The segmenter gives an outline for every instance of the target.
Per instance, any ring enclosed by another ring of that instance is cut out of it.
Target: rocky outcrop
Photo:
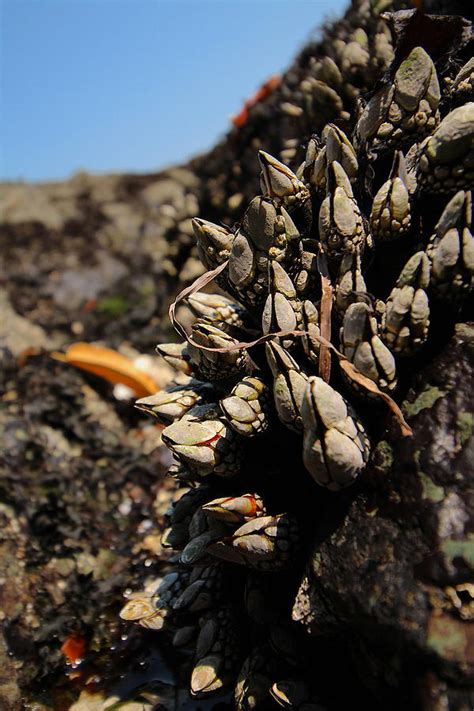
[[[303,624],[311,635],[335,637],[352,650],[352,660],[359,671],[361,682],[379,696],[383,708],[471,709],[474,666],[474,573],[473,502],[474,420],[472,402],[474,363],[474,324],[459,324],[452,339],[436,359],[419,374],[402,407],[415,434],[402,441],[381,440],[374,454],[370,472],[341,521],[330,535],[315,546],[307,573],[299,591],[292,617]]]
[[[182,282],[195,278],[200,271],[200,266],[191,249],[193,242],[190,218],[199,211],[199,180],[189,169],[175,168],[155,175],[143,176],[111,175],[102,177],[80,174],[63,183],[27,184],[3,184],[0,197],[0,249],[2,253],[2,277],[12,310],[46,331],[52,346],[83,339],[102,339],[110,345],[119,345],[129,328],[141,334],[134,345],[151,350],[168,296]]]

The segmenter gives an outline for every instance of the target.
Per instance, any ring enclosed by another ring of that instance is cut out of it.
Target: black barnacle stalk
[[[127,602],[121,616],[153,629],[170,628],[175,646],[194,650],[191,693],[200,698],[234,685],[236,709],[252,709],[270,701],[286,708],[311,708],[318,691],[305,685],[301,678],[301,643],[289,619],[294,588],[301,576],[308,530],[317,528],[318,502],[338,499],[339,491],[362,477],[379,434],[380,403],[400,399],[412,357],[431,350],[432,340],[449,331],[449,314],[432,326],[446,301],[461,310],[474,282],[471,188],[474,176],[473,61],[456,61],[456,48],[448,59],[433,55],[412,36],[397,45],[386,15],[387,3],[357,0],[343,23],[332,30],[308,64],[308,74],[295,90],[300,105],[281,107],[303,127],[298,141],[307,143],[306,160],[295,170],[267,153],[260,151],[262,195],[254,197],[233,230],[195,218],[194,228],[201,260],[210,271],[228,262],[217,281],[229,297],[199,293],[188,295],[186,303],[196,318],[188,343],[160,345],[157,350],[178,372],[176,381],[164,391],[136,403],[166,425],[161,438],[177,458],[170,472],[188,490],[171,509],[163,543],[179,552],[174,573]],[[240,582],[229,587],[224,583],[231,578]]]

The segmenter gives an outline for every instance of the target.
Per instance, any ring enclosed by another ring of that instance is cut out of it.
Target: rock
[[[13,225],[19,225],[23,223],[37,223],[42,225],[46,228],[55,230],[63,228],[66,220],[78,219],[79,213],[75,203],[70,200],[58,199],[56,195],[50,194],[45,185],[10,184],[3,189],[0,201],[0,213],[4,222]]]
[[[74,341],[78,333],[83,340],[105,338],[113,347],[127,338],[130,321],[148,323],[152,317],[161,318],[173,291],[194,274],[189,265],[180,277],[181,268],[192,256],[194,242],[191,236],[190,218],[199,213],[200,179],[186,168],[173,168],[167,171],[146,176],[119,175],[97,176],[81,173],[66,181],[30,185],[22,183],[3,183],[0,201],[0,247],[2,262],[0,273],[11,306],[18,316],[35,324],[31,340],[37,337],[36,327],[41,327],[48,338],[64,344]],[[141,328],[141,343],[135,342],[143,351],[152,351],[157,338],[156,329]],[[173,269],[166,270],[167,261],[174,264]]]
[[[436,687],[440,705],[422,708],[470,708],[470,690],[474,673],[474,538],[472,531],[474,504],[473,470],[474,452],[474,418],[472,402],[474,361],[474,324],[458,324],[451,340],[439,356],[419,375],[404,404],[405,413],[414,433],[412,438],[397,442],[381,441],[375,451],[369,475],[331,535],[315,546],[307,572],[296,599],[292,615],[314,636],[331,635],[350,648],[363,684],[373,688],[383,701],[383,708],[402,708],[402,698],[413,704],[418,695]]]
[[[67,269],[61,272],[57,281],[51,288],[53,298],[57,305],[64,308],[78,309],[89,300],[96,299],[100,294],[109,290],[123,277],[128,273],[124,264],[108,254],[103,250],[99,250],[94,256],[95,266],[82,267],[78,265],[76,269]]]
[[[7,293],[2,289],[0,289],[0,311],[1,315],[0,324],[0,346],[8,348],[16,357],[29,348],[35,349],[52,347],[45,332],[40,326],[32,323],[15,312],[10,303]]]
[[[134,584],[133,577],[140,570],[150,572],[143,563],[149,556],[150,537],[158,535],[156,514],[154,510],[154,491],[167,464],[162,462],[158,431],[144,419],[138,419],[131,404],[119,414],[119,404],[111,397],[111,388],[46,354],[24,358],[21,365],[4,351],[0,379],[0,436],[2,443],[0,462],[0,497],[4,503],[0,504],[0,608],[3,633],[0,637],[0,709],[17,711],[26,693],[36,696],[42,688],[47,692],[42,698],[48,709],[67,709],[75,698],[65,673],[65,658],[60,649],[70,634],[84,638],[89,661],[93,659],[95,650],[116,644],[125,649],[117,619],[123,588]],[[125,500],[131,502],[125,512],[120,504]],[[101,395],[91,384],[102,387]]]

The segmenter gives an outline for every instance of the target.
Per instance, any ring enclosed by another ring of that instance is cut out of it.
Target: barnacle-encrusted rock
[[[397,402],[413,386],[415,365],[438,349],[452,329],[457,310],[441,308],[448,300],[461,310],[472,290],[474,266],[471,203],[474,104],[469,104],[473,68],[466,56],[465,21],[453,20],[464,39],[438,43],[447,31],[438,20],[413,11],[381,16],[391,3],[354,0],[356,11],[324,44],[323,56],[310,57],[303,80],[292,79],[300,105],[288,101],[283,88],[275,104],[295,125],[307,114],[312,121],[279,148],[281,161],[262,149],[258,153],[262,194],[253,198],[231,230],[196,219],[194,226],[202,261],[209,270],[221,267],[217,283],[231,298],[199,293],[200,279],[183,300],[196,318],[186,343],[161,347],[164,358],[191,377],[138,404],[168,424],[161,436],[177,459],[170,472],[190,488],[172,507],[163,544],[179,550],[178,569],[193,570],[180,593],[165,604],[176,644],[197,648],[190,690],[200,698],[234,683],[236,710],[258,709],[274,702],[285,708],[319,709],[319,686],[326,687],[327,708],[342,708],[349,698],[323,677],[302,679],[306,659],[304,643],[289,620],[306,544],[314,533],[327,559],[321,564],[327,577],[338,554],[327,542],[332,535],[344,549],[366,598],[357,606],[371,620],[385,592],[378,584],[378,569],[391,565],[399,550],[382,524],[375,556],[369,543],[359,554],[341,527],[352,500],[373,485],[374,493],[351,514],[350,526],[361,517],[368,532],[374,516],[379,523],[403,506],[415,529],[424,512],[410,508],[410,487],[443,501],[437,485],[421,477],[422,450],[412,455],[405,478],[420,470],[419,484],[404,484],[406,500],[390,495],[390,482],[376,473],[378,455],[389,457],[391,444],[381,438],[409,437],[410,429]],[[351,609],[351,628],[344,628],[323,589],[317,588],[318,562],[314,557],[310,611],[302,612],[296,604],[294,615],[317,628],[319,608],[340,639],[320,648],[336,647],[325,667],[331,680],[346,660],[338,655],[365,626],[351,607],[351,572],[339,577],[340,591],[328,583],[332,597]],[[435,617],[446,603],[435,598],[428,645],[443,646]],[[385,638],[391,623],[386,619],[368,657],[391,646]],[[136,603],[135,619],[154,619],[153,603]],[[447,504],[442,530],[457,531],[460,524]],[[463,437],[467,437],[472,417],[462,414]],[[466,585],[464,571],[460,580],[452,563],[453,584]],[[414,624],[411,634],[414,650],[421,635]],[[410,407],[418,412],[425,407],[423,395]],[[438,391],[426,395],[428,404],[442,396]],[[297,146],[307,140],[305,162]],[[339,492],[359,480],[353,494]],[[445,201],[430,198],[436,192],[447,193]],[[359,111],[355,104],[366,96],[367,104]],[[325,663],[319,648],[315,667]],[[386,497],[379,511],[378,490]],[[322,526],[325,510],[334,515]],[[416,600],[409,600],[414,621]],[[445,656],[455,655],[450,641]]]
[[[417,376],[403,408],[414,433],[412,437],[396,442],[385,439],[379,444],[369,466],[365,485],[351,501],[340,524],[334,528],[334,510],[326,510],[322,515],[321,527],[329,526],[330,534],[315,545],[293,609],[293,618],[300,621],[318,644],[321,639],[345,636],[348,629],[357,629],[356,637],[348,646],[347,664],[356,663],[362,678],[369,676],[378,693],[377,706],[396,709],[403,705],[401,698],[413,698],[413,707],[418,708],[419,693],[427,696],[427,710],[435,693],[446,709],[468,708],[470,704],[472,659],[470,648],[474,591],[472,585],[472,535],[470,524],[472,488],[473,413],[472,409],[474,334],[473,325],[460,324],[440,355]],[[434,664],[429,673],[420,675],[413,667],[415,658]],[[395,659],[390,684],[386,683],[385,672]],[[362,616],[368,624],[359,624]],[[413,683],[417,692],[409,691]]]
[[[222,608],[216,612],[211,614],[203,623],[196,644],[196,662],[191,677],[191,693],[196,696],[201,696],[220,689],[232,678],[236,671],[239,659],[239,635],[237,621],[232,610],[228,608]]]
[[[200,244],[206,268],[225,267],[248,202],[259,192],[258,151],[263,149],[276,173],[261,192],[290,215],[299,235],[285,253],[256,250],[256,284],[269,278],[268,265],[278,259],[302,305],[299,335],[279,337],[303,375],[322,377],[352,405],[370,435],[373,454],[354,487],[337,494],[317,487],[302,465],[302,435],[281,425],[273,400],[273,379],[262,342],[247,349],[251,359],[242,372],[210,382],[189,359],[188,345],[169,347],[167,357],[186,372],[175,379],[185,390],[189,377],[205,379],[206,403],[215,403],[216,417],[232,428],[232,416],[217,408],[246,377],[259,379],[268,390],[270,428],[264,437],[240,437],[245,456],[235,477],[201,476],[176,459],[167,480],[160,479],[170,455],[161,445],[156,419],[148,424],[101,388],[98,401],[95,383],[47,356],[25,356],[3,369],[1,395],[2,471],[0,603],[5,644],[0,646],[0,708],[66,706],[77,688],[84,689],[77,707],[110,705],[96,699],[113,672],[121,694],[112,704],[128,706],[123,694],[130,684],[153,679],[160,647],[174,664],[180,684],[189,682],[197,638],[207,616],[224,607],[236,612],[243,649],[228,674],[208,664],[203,696],[217,688],[236,691],[236,708],[301,707],[301,711],[351,708],[461,711],[472,708],[472,541],[469,534],[472,445],[472,334],[454,323],[470,314],[469,195],[456,201],[456,219],[441,218],[452,198],[473,188],[471,159],[433,160],[434,130],[404,130],[398,146],[382,138],[391,117],[363,144],[353,138],[359,107],[385,86],[391,91],[397,72],[418,44],[432,60],[440,86],[439,119],[450,124],[450,114],[473,99],[471,28],[461,17],[428,18],[425,13],[448,10],[474,18],[469,0],[419,0],[402,3],[423,8],[387,18],[379,13],[403,6],[388,0],[354,0],[343,21],[332,23],[307,47],[266,97],[262,91],[218,147],[190,163],[193,172],[171,168],[168,175],[183,173],[190,189],[176,191],[172,181],[149,176],[115,176],[102,182],[82,175],[56,186],[2,185],[4,286],[25,330],[33,318],[43,329],[42,347],[55,348],[58,338],[100,340],[120,349],[124,339],[143,352],[158,332],[169,334],[160,322],[171,278],[179,273],[178,291],[206,269],[197,263],[190,216],[198,213],[216,223]],[[403,409],[415,436],[399,442],[396,424],[380,397],[362,398],[367,379],[339,354],[345,347],[339,332],[353,303],[371,306],[381,333],[383,307],[405,263],[418,251],[425,251],[432,267],[428,293],[431,313],[425,344],[413,357],[394,354],[400,387],[388,392]],[[298,522],[304,549],[288,568],[264,571],[214,557],[208,549],[229,542],[237,528],[260,517],[257,501],[265,501],[265,516],[292,515]],[[317,221],[327,182],[327,167],[335,160],[346,172],[366,230],[374,237],[375,249],[329,256],[327,272]],[[230,298],[222,307],[193,292],[186,299],[196,317],[235,339],[223,349],[262,337],[262,317],[270,280],[259,297],[254,286],[233,289],[227,266],[216,279]],[[400,241],[392,240],[377,212],[392,211],[390,192],[374,207],[374,198],[387,180],[396,148],[406,155],[411,226]],[[306,599],[302,589],[296,610],[315,636],[301,660],[301,640],[284,645],[275,630],[287,624],[305,561],[315,541]],[[110,621],[110,604],[118,588],[151,574],[154,587],[127,597],[138,628],[125,641],[131,622]],[[136,707],[190,707],[183,689],[152,681],[154,689],[133,692]],[[86,638],[86,659],[74,673],[65,675],[58,648],[72,631]],[[155,595],[160,576],[170,571],[190,577],[170,606]],[[150,496],[156,488],[156,512],[162,525],[164,500],[173,498],[161,547],[150,517]],[[161,401],[165,418],[181,418],[190,402]],[[115,647],[108,630],[121,638],[104,675],[100,649]],[[439,352],[445,353],[430,377],[419,380],[419,371]],[[396,78],[400,101],[393,95],[390,106],[406,104],[403,73]],[[10,347],[13,329],[7,320],[0,328]],[[414,126],[426,116],[421,102],[413,113]],[[308,166],[297,172],[308,139]],[[178,517],[179,503],[186,498],[190,509]],[[16,678],[24,688],[10,702]],[[219,656],[222,637],[209,654]],[[184,298],[175,315],[180,319],[186,304]]]
[[[398,147],[431,133],[439,121],[440,88],[435,67],[431,58],[420,45],[414,48],[400,65],[393,80],[376,92],[367,105],[357,124],[355,135],[358,145],[366,146],[368,150],[387,150]]]

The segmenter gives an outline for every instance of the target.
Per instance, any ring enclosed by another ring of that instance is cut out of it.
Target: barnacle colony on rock
[[[260,152],[262,195],[254,197],[235,230],[195,218],[194,227],[200,258],[229,297],[189,289],[183,299],[197,319],[183,343],[159,345],[158,350],[179,373],[175,382],[164,391],[136,403],[165,426],[161,437],[176,459],[170,471],[182,487],[169,511],[169,527],[163,535],[163,544],[176,550],[173,571],[128,601],[120,615],[151,629],[168,629],[177,648],[192,650],[191,692],[200,697],[236,683],[235,702],[238,709],[255,708],[266,699],[291,708],[287,696],[310,698],[298,681],[298,635],[274,586],[268,596],[268,580],[298,564],[304,525],[297,506],[272,473],[257,471],[251,458],[259,451],[259,467],[280,439],[285,441],[297,470],[301,461],[317,485],[336,493],[364,474],[375,438],[371,409],[379,419],[385,402],[396,400],[400,365],[429,345],[433,314],[448,304],[443,323],[449,325],[474,284],[474,247],[471,194],[474,171],[474,104],[472,100],[472,64],[434,62],[424,47],[406,44],[404,52],[358,114],[354,102],[362,77],[373,81],[393,50],[380,16],[367,5],[366,30],[335,39],[333,56],[319,59],[317,76],[308,86],[331,119],[318,136],[310,137],[305,160],[295,172],[264,151]],[[375,39],[385,58],[374,67],[366,46]],[[343,76],[354,82],[350,92],[341,85]],[[392,284],[383,274],[398,272]]]

